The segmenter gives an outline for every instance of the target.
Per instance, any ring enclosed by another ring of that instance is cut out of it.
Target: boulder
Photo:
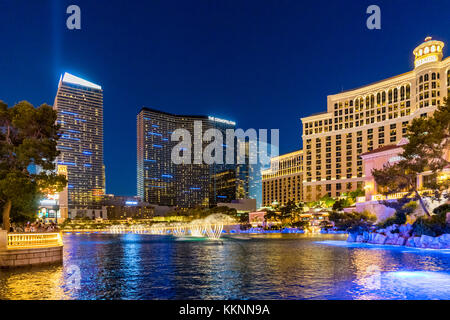
[[[370,237],[370,236],[369,232],[365,231],[364,233],[363,231],[363,242],[368,242]]]
[[[403,236],[409,236],[411,231],[412,231],[412,226],[409,224],[405,224],[407,225],[401,225],[399,228],[400,234]]]
[[[444,234],[438,237],[437,237],[439,244],[440,242],[441,248],[447,249],[450,249],[450,234]]]
[[[423,248],[430,248],[430,246],[434,239],[435,238],[430,236],[424,235],[423,234],[420,238],[420,247]]]
[[[395,224],[394,224],[390,226],[389,225],[386,229],[386,232],[390,232],[398,228],[399,227]]]
[[[442,244],[440,242],[438,237],[433,237],[431,242],[430,242],[428,247],[430,248],[437,249],[442,249],[444,248]]]
[[[373,243],[378,244],[385,244],[387,238],[388,237],[382,234],[378,234],[374,237],[373,242]]]
[[[419,247],[420,249],[421,245],[421,237],[413,237],[414,241],[414,245],[415,247]]]
[[[357,234],[355,233],[349,233],[348,235],[347,242],[356,242]]]
[[[387,238],[385,244],[388,244],[393,245],[397,244],[398,238],[399,238],[399,234],[390,234],[390,232],[387,236]]]
[[[414,237],[411,237],[406,240],[406,244],[404,244],[408,247],[415,247],[415,244]]]
[[[407,239],[404,237],[398,237],[397,242],[394,244],[401,246],[405,245]]]

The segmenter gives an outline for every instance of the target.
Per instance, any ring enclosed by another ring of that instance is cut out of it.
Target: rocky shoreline
[[[385,229],[380,229],[370,232],[366,231],[361,234],[357,233],[349,233],[347,242],[367,243],[383,245],[394,245],[419,248],[442,249],[450,249],[450,234],[445,234],[435,237],[425,235],[417,236],[412,235],[412,226],[409,224],[399,226],[395,225],[390,226]]]

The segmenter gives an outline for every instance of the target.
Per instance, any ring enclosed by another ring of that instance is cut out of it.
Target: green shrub
[[[343,209],[351,206],[352,204],[350,200],[351,199],[345,198],[341,199],[340,199],[335,202],[332,207],[332,210],[337,211],[343,211]]]
[[[402,208],[404,211],[406,215],[412,214],[417,208],[418,206],[417,202],[413,201],[409,201],[411,202],[406,203]]]
[[[397,225],[401,225],[406,223],[406,214],[403,212],[396,211],[394,215],[377,224],[377,226],[381,228],[385,228],[392,225],[396,224]]]
[[[305,221],[301,220],[299,221],[295,221],[297,222],[292,223],[292,227],[297,228],[302,228],[302,229],[309,226],[310,225],[309,221]]]
[[[417,207],[417,203],[414,201],[410,201],[404,205],[403,202],[399,201],[398,203],[394,204],[390,204],[390,207],[394,208],[396,210],[394,215],[386,219],[378,224],[377,226],[381,228],[385,228],[395,224],[400,225],[405,224],[407,220],[407,215],[411,214],[415,211]]]
[[[413,225],[413,235],[418,236],[425,235],[434,237],[439,236],[445,233],[450,233],[450,226],[443,220],[441,214],[435,214],[430,217],[426,216],[422,216],[417,218]]]
[[[446,216],[449,211],[450,213],[450,204],[443,204],[443,205],[436,207],[433,211],[434,214],[438,216],[440,221],[445,222],[446,220]]]
[[[413,225],[413,234],[419,236],[424,235],[433,236],[433,237],[441,235],[445,233],[450,233],[450,225],[446,221],[446,216],[447,212],[450,212],[450,204],[443,204],[433,210],[433,215],[429,217],[427,216],[423,216],[418,218]]]
[[[334,222],[336,228],[340,230],[344,230],[352,233],[354,232],[361,233],[369,229],[373,224],[376,220],[376,216],[375,216],[368,212],[364,211],[360,213],[356,212],[342,212],[332,211],[329,216],[329,220]]]

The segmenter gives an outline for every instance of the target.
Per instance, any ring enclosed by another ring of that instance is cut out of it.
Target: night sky
[[[412,50],[429,35],[450,45],[450,1],[442,0],[420,1],[367,1],[233,0],[159,1],[87,0],[0,0],[0,99],[11,105],[25,99],[36,105],[44,103],[53,104],[60,75],[66,71],[101,85],[104,90],[104,142],[107,192],[119,195],[134,195],[136,191],[136,115],[143,105],[172,113],[212,115],[235,121],[238,128],[280,128],[280,153],[298,150],[301,146],[301,117],[326,110],[326,96],[405,72],[413,68]],[[81,30],[67,30],[66,25],[66,7],[75,3],[81,7]],[[366,7],[375,3],[381,7],[381,30],[367,30],[366,25]],[[444,56],[450,55],[446,46]]]

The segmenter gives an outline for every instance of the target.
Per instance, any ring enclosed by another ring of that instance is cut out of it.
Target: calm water
[[[64,265],[51,266],[11,271],[0,271],[0,299],[7,299],[450,299],[450,250],[443,251],[410,249],[402,247],[382,247],[371,245],[350,245],[343,241],[346,236],[338,235],[309,236],[305,235],[275,235],[243,236],[239,239],[224,239],[223,244],[206,241],[176,241],[169,237],[142,235],[73,234],[64,236]],[[78,269],[81,279],[78,288],[75,279]]]

